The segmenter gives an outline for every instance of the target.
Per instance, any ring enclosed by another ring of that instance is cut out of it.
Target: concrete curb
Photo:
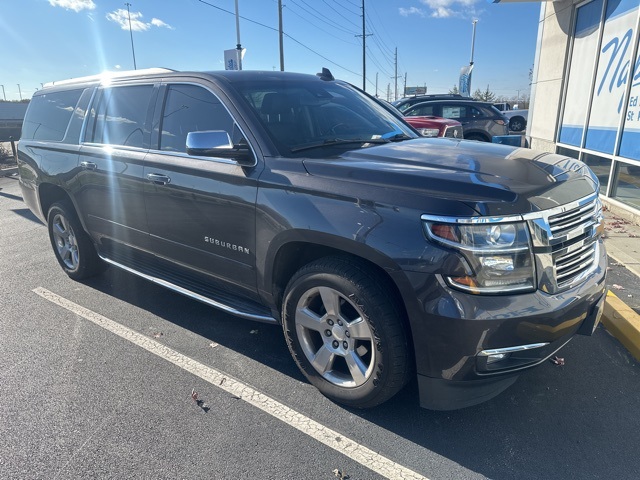
[[[602,322],[609,332],[615,336],[639,362],[640,360],[640,316],[615,295],[611,292],[608,292],[605,304],[602,318]]]

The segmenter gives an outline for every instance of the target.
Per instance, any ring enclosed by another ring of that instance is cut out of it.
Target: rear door
[[[244,293],[253,296],[256,284],[255,263],[255,208],[258,172],[256,167],[243,167],[233,160],[222,158],[190,156],[186,152],[186,137],[189,132],[217,130],[227,131],[236,145],[241,140],[242,135],[234,119],[211,85],[206,86],[187,83],[175,83],[163,85],[158,102],[160,114],[154,119],[154,148],[148,155],[144,168],[146,186],[145,201],[153,253],[188,268],[200,272],[245,289]]]
[[[135,84],[98,89],[90,110],[84,137],[85,141],[80,151],[79,165],[82,170],[78,177],[79,187],[76,195],[83,220],[90,233],[106,248],[107,242],[144,248],[148,247],[148,230],[145,211],[143,169],[144,159],[149,149],[151,134],[151,121],[155,104],[153,100],[157,95],[157,87],[151,84]]]

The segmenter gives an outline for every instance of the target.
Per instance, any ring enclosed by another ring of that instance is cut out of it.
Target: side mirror
[[[227,131],[217,130],[210,131],[196,131],[187,133],[186,146],[187,154],[195,156],[216,157],[226,158],[234,160],[239,164],[243,166],[255,166],[255,160],[251,151],[247,145],[234,145]]]

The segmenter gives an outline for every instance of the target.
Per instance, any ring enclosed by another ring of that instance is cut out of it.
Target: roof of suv
[[[186,75],[209,75],[225,79],[240,78],[246,80],[268,77],[292,80],[296,78],[315,78],[319,80],[326,80],[333,79],[333,77],[324,77],[324,73],[315,75],[289,72],[271,71],[251,71],[247,70],[243,71],[204,71],[200,72],[190,71],[180,71],[164,68],[150,68],[146,69],[125,71],[108,71],[95,75],[80,77],[45,83],[43,87],[47,88],[90,83],[99,83],[107,81],[133,79],[147,77]]]

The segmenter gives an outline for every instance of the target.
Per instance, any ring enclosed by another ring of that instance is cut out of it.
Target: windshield
[[[282,156],[291,157],[314,155],[332,156],[348,150],[367,147],[377,144],[417,137],[410,127],[375,101],[348,85],[338,82],[323,82],[311,80],[285,81],[271,78],[262,80],[235,83],[234,85],[255,112]]]

